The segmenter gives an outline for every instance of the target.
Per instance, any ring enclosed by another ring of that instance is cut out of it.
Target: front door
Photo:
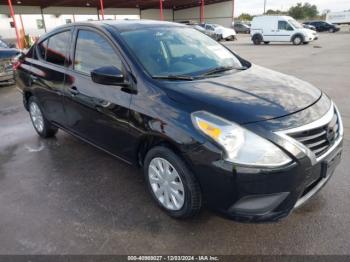
[[[279,20],[278,23],[277,29],[273,41],[288,42],[290,42],[293,34],[294,29],[293,28],[287,21],[283,20]]]
[[[131,94],[123,91],[121,86],[104,85],[93,82],[90,75],[92,70],[106,66],[114,66],[126,73],[124,65],[119,55],[112,42],[102,33],[91,29],[82,27],[75,30],[74,44],[75,48],[71,55],[73,58],[73,64],[67,72],[64,104],[68,123],[68,128],[77,135],[121,158],[128,160],[129,144],[129,109],[131,98]]]

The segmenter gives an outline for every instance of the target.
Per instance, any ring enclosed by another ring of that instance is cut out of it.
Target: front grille
[[[318,157],[327,151],[335,142],[339,136],[339,120],[336,112],[334,112],[333,116],[330,122],[322,126],[315,128],[298,132],[287,134],[307,147]]]

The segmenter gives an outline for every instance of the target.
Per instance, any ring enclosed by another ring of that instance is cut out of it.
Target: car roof
[[[178,23],[164,21],[150,20],[149,20],[124,19],[126,20],[112,20],[94,21],[80,22],[72,23],[55,28],[53,31],[59,30],[75,26],[88,26],[97,28],[101,28],[112,27],[117,30],[120,31],[124,31],[135,30],[144,28],[157,27],[186,27],[186,25]]]

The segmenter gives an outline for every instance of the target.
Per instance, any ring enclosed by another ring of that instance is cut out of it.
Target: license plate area
[[[325,178],[332,174],[335,168],[339,163],[341,159],[342,151],[343,150],[340,150],[330,158],[326,160],[324,160],[321,164],[321,178]]]

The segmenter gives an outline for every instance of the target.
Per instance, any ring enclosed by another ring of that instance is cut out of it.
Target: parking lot
[[[330,181],[322,191],[303,207],[278,223],[254,224],[243,224],[228,220],[209,210],[205,209],[195,218],[188,220],[175,220],[164,214],[153,202],[144,184],[142,175],[140,171],[61,131],[55,139],[43,140],[38,138],[22,105],[21,96],[14,86],[0,87],[0,254],[221,254],[350,254],[350,85],[349,81],[350,67],[350,33],[320,34],[320,39],[308,45],[296,46],[288,44],[276,44],[253,46],[247,35],[239,35],[239,41],[223,43],[251,62],[295,76],[310,82],[331,96],[338,106],[342,114],[345,132],[343,160]]]

